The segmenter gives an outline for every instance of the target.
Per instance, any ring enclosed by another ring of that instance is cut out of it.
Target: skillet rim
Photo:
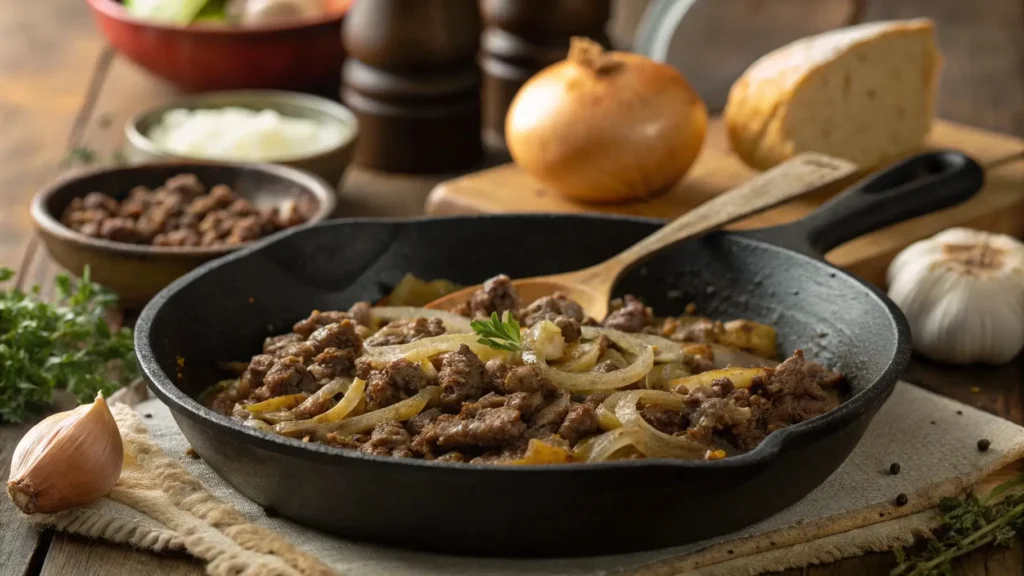
[[[886,398],[895,387],[910,358],[910,327],[902,312],[881,290],[862,279],[817,257],[756,238],[761,229],[724,233],[760,247],[783,252],[788,257],[810,261],[859,284],[886,311],[896,330],[896,350],[888,365],[876,379],[833,410],[808,420],[770,433],[754,450],[738,455],[712,461],[657,458],[590,463],[511,466],[500,464],[479,464],[468,466],[464,463],[442,462],[372,455],[318,443],[307,442],[247,427],[204,406],[180,389],[160,367],[149,343],[152,324],[161,309],[172,296],[206,273],[236,260],[246,258],[290,237],[318,228],[354,224],[371,225],[375,224],[396,225],[469,220],[512,220],[524,217],[540,219],[577,219],[627,222],[648,225],[664,225],[664,220],[626,215],[537,213],[442,216],[357,218],[348,217],[307,224],[282,231],[198,267],[174,281],[153,297],[140,314],[135,326],[134,343],[141,372],[149,388],[174,412],[183,412],[201,425],[218,427],[220,432],[249,445],[286,456],[328,463],[340,457],[371,462],[389,466],[412,466],[461,470],[463,474],[484,474],[497,472],[540,475],[554,472],[580,474],[639,468],[724,469],[768,465],[789,442],[838,429],[859,417],[878,397]]]

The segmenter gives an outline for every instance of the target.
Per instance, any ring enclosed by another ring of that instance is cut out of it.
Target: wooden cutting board
[[[1024,140],[945,121],[936,121],[929,139],[929,147],[958,149],[971,156],[986,168],[986,185],[972,200],[957,207],[898,224],[842,245],[828,254],[828,260],[882,286],[889,261],[898,251],[913,242],[954,226],[967,226],[1024,237]],[[532,213],[540,212],[573,213],[589,212],[623,214],[670,219],[752,177],[756,172],[729,152],[722,123],[716,119],[711,122],[705,147],[690,173],[667,194],[645,202],[602,206],[585,205],[562,198],[549,191],[510,163],[440,183],[430,192],[425,209],[428,214]],[[786,223],[807,215],[842,186],[818,192],[736,224],[730,229],[746,229]]]

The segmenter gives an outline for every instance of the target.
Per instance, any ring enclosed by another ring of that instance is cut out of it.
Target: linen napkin
[[[1006,467],[1024,456],[1024,428],[987,413],[901,382],[846,462],[825,483],[795,505],[755,525],[724,536],[667,549],[623,555],[567,559],[504,559],[458,557],[390,548],[338,538],[265,513],[261,507],[240,495],[200,460],[187,457],[188,445],[164,404],[148,399],[132,408],[121,402],[112,408],[124,439],[126,456],[121,479],[109,496],[89,506],[57,514],[32,518],[42,526],[155,551],[182,550],[206,562],[207,573],[217,576],[232,574],[341,574],[353,576],[469,575],[494,576],[615,575],[641,576],[753,574],[786,569],[907,545],[937,524],[934,508],[940,498],[996,484]],[[981,453],[975,443],[983,437],[992,441],[990,450]],[[906,504],[898,507],[894,498],[901,493],[909,496]],[[893,461],[902,464],[899,475],[888,472]]]

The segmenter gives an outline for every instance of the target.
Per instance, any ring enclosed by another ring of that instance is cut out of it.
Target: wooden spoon
[[[582,270],[552,275],[512,280],[522,303],[528,303],[558,291],[580,304],[589,316],[601,320],[607,315],[610,298],[615,284],[625,272],[666,247],[682,240],[692,238],[724,225],[740,220],[793,199],[857,172],[857,166],[844,160],[816,153],[803,153],[733,189],[719,195],[682,215],[621,253],[601,263]],[[480,286],[472,286],[447,295],[428,304],[426,308],[450,310],[467,301]]]

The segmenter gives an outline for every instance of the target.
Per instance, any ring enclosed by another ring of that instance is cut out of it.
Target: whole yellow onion
[[[675,69],[637,54],[622,52],[606,52],[592,39],[572,38],[568,58],[545,68],[525,83],[513,100],[506,116],[506,141],[513,160],[526,172],[553,191],[578,201],[596,203],[620,202],[647,198],[666,191],[682,178],[697,157],[705,137],[707,122],[707,108],[684,77]]]

